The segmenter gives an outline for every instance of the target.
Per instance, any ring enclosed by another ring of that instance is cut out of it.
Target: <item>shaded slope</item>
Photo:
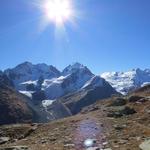
[[[0,115],[0,124],[7,124],[12,123],[27,122],[32,121],[32,112],[25,102],[23,101],[25,100],[23,96],[17,92],[10,86],[11,84],[11,83],[5,76],[1,75],[0,78]]]

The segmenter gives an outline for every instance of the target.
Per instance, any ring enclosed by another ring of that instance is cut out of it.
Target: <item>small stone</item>
[[[119,145],[115,145],[112,147],[116,148],[119,148]]]
[[[108,142],[103,142],[102,145],[104,146],[108,145]]]
[[[121,144],[125,144],[129,141],[125,140],[120,140],[119,143]]]
[[[84,146],[87,147],[92,147],[95,143],[96,145],[96,139],[88,139],[84,141]]]
[[[102,150],[98,147],[90,147],[85,150]]]
[[[138,137],[136,138],[138,142],[139,141],[141,140],[141,137]]]
[[[123,130],[124,128],[124,126],[114,125],[114,128],[117,130]]]
[[[47,143],[47,140],[42,140],[41,143],[43,144]]]
[[[71,148],[75,147],[75,144],[68,144],[64,145],[64,147]]]
[[[50,141],[53,142],[57,140],[54,136],[53,138],[50,138]]]
[[[0,137],[0,144],[3,144],[9,141],[11,139],[8,137]]]

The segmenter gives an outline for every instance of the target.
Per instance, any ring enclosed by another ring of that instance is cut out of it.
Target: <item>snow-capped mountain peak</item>
[[[93,75],[90,70],[85,66],[79,63],[75,63],[65,68],[62,73],[53,66],[49,66],[43,63],[41,64],[37,64],[35,65],[29,62],[25,62],[21,64],[12,69],[5,70],[5,74],[13,81],[15,88],[23,93],[27,93],[31,95],[32,93],[37,91],[38,90],[43,90],[48,99],[55,99],[67,93],[73,92],[82,88],[87,81],[94,77],[94,73]]]
[[[79,63],[73,63],[73,64],[68,66],[62,71],[62,75],[66,76],[67,75],[74,73],[81,72],[85,72],[86,74],[93,75],[89,69],[85,66]]]
[[[106,72],[102,74],[101,75],[102,79],[103,78],[111,84],[112,86],[113,87],[119,92],[123,94],[127,94],[130,90],[133,90],[137,88],[142,86],[142,85],[150,83],[150,69],[148,69],[142,70],[138,68],[136,69],[132,69],[131,71],[123,72]]]
[[[64,94],[73,92],[81,89],[87,81],[91,79],[94,75],[92,74],[88,68],[78,63],[74,63],[76,64],[70,65],[64,69],[61,76],[57,78],[54,78],[50,80],[45,80],[42,86],[43,86],[43,89],[45,89],[46,94],[49,99],[55,99],[59,97],[64,95]]]
[[[15,67],[16,68],[6,70],[5,73],[12,81],[16,89],[22,93],[29,96],[31,98],[34,93],[41,91],[41,95],[45,98],[47,98],[53,100],[58,98],[66,94],[78,91],[84,89],[95,89],[96,87],[103,86],[104,79],[98,76],[96,76],[85,66],[79,63],[75,63],[66,67],[62,72],[62,73],[54,67],[53,66],[49,66],[45,64],[37,64],[35,65],[29,62],[25,62]],[[44,91],[45,97],[43,94]]]
[[[16,89],[20,90],[22,89],[19,89],[19,85],[24,82],[31,81],[39,80],[39,78],[48,79],[52,79],[52,78],[60,76],[60,71],[58,71],[55,67],[51,66],[49,66],[43,63],[44,64],[37,64],[35,65],[29,62],[25,62],[21,64],[12,69],[8,69],[3,72],[10,78],[8,79],[11,79],[13,81],[16,88]]]

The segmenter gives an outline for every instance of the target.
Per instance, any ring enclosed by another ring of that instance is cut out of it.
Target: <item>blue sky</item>
[[[40,9],[34,5],[32,0],[0,0],[0,69],[5,69],[9,67],[13,67],[16,65],[25,61],[29,61],[33,63],[45,63],[54,65],[61,70],[66,66],[74,62],[79,62],[89,67],[94,73],[98,74],[105,71],[113,71],[126,70],[139,67],[142,68],[150,68],[150,2],[149,0],[78,0],[74,0],[74,9],[78,12],[78,16],[74,21],[76,25],[74,26],[70,23],[66,21],[65,28],[66,32],[56,37],[55,34],[55,26],[51,22],[43,32],[40,32],[40,26],[42,22],[42,13]]]

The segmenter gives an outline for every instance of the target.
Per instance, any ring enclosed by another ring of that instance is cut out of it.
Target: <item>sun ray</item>
[[[53,30],[54,36],[56,41],[65,40],[68,44],[69,40],[69,36],[67,32],[67,27],[75,28],[76,29],[78,25],[77,24],[77,18],[78,12],[75,7],[76,5],[76,3],[72,0],[37,0],[33,0],[33,5],[40,10],[41,14],[40,15],[39,29],[39,33],[41,33],[50,26],[51,27],[56,29]]]
[[[48,20],[56,24],[57,25],[61,25],[65,23],[66,21],[70,20],[73,14],[72,6],[71,4],[71,0],[46,0],[43,4],[43,8],[45,15],[47,19]]]

